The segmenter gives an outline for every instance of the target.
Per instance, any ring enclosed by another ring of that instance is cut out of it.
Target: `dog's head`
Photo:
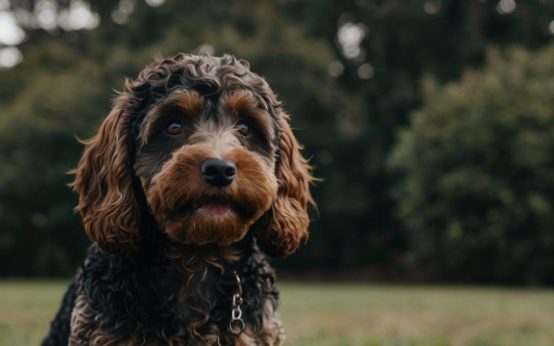
[[[252,229],[260,247],[271,256],[289,255],[306,239],[309,220],[307,212],[308,205],[313,202],[309,189],[311,180],[310,167],[300,153],[301,147],[289,127],[289,117],[264,79],[250,71],[248,64],[231,56],[211,57],[180,54],[172,58],[156,61],[144,69],[135,81],[128,81],[123,92],[115,101],[113,109],[103,122],[96,136],[85,142],[86,147],[75,173],[73,188],[80,194],[76,210],[81,214],[86,234],[106,251],[124,255],[132,253],[141,239],[144,215],[138,199],[139,194],[161,230],[173,241],[185,244],[211,244],[226,245],[240,240]]]

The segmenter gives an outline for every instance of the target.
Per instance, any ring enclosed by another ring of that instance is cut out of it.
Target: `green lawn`
[[[399,286],[283,283],[281,314],[288,332],[287,345],[389,345],[393,346],[416,345],[554,345],[554,290],[524,290],[454,287]],[[51,281],[0,281],[0,345],[37,345],[45,333],[61,299],[66,283]]]

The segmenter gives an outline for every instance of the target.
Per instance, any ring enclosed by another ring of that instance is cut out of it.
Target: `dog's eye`
[[[240,135],[246,138],[250,136],[250,130],[248,125],[243,122],[239,122],[236,127],[237,127],[237,130]]]
[[[165,131],[167,134],[172,135],[177,135],[181,133],[183,129],[183,128],[182,124],[178,121],[174,120],[175,121],[172,121],[166,126]]]

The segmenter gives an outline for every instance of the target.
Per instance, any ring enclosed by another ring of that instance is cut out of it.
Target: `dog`
[[[307,240],[309,220],[308,208],[316,205],[310,192],[312,169],[301,153],[302,148],[289,126],[290,117],[266,81],[250,70],[249,64],[230,55],[218,57],[183,54],[156,60],[142,71],[135,80],[127,80],[123,90],[116,98],[112,109],[93,138],[83,141],[85,148],[70,185],[80,196],[76,210],[81,216],[84,229],[92,243],[67,292],[43,345],[281,345],[285,338],[284,327],[278,316],[279,294],[275,281],[275,274],[265,255],[280,257],[289,255]]]

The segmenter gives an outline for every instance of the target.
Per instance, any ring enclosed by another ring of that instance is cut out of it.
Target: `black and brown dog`
[[[274,273],[262,251],[272,256],[284,256],[292,253],[306,240],[309,221],[307,207],[314,203],[309,190],[311,171],[288,124],[289,117],[265,80],[250,70],[248,63],[228,55],[217,57],[180,54],[173,57],[155,61],[144,69],[135,81],[128,81],[95,137],[85,142],[86,147],[75,173],[73,188],[79,195],[77,210],[81,215],[85,231],[94,242],[68,291],[43,345],[281,345],[286,334],[276,312],[279,301]]]

